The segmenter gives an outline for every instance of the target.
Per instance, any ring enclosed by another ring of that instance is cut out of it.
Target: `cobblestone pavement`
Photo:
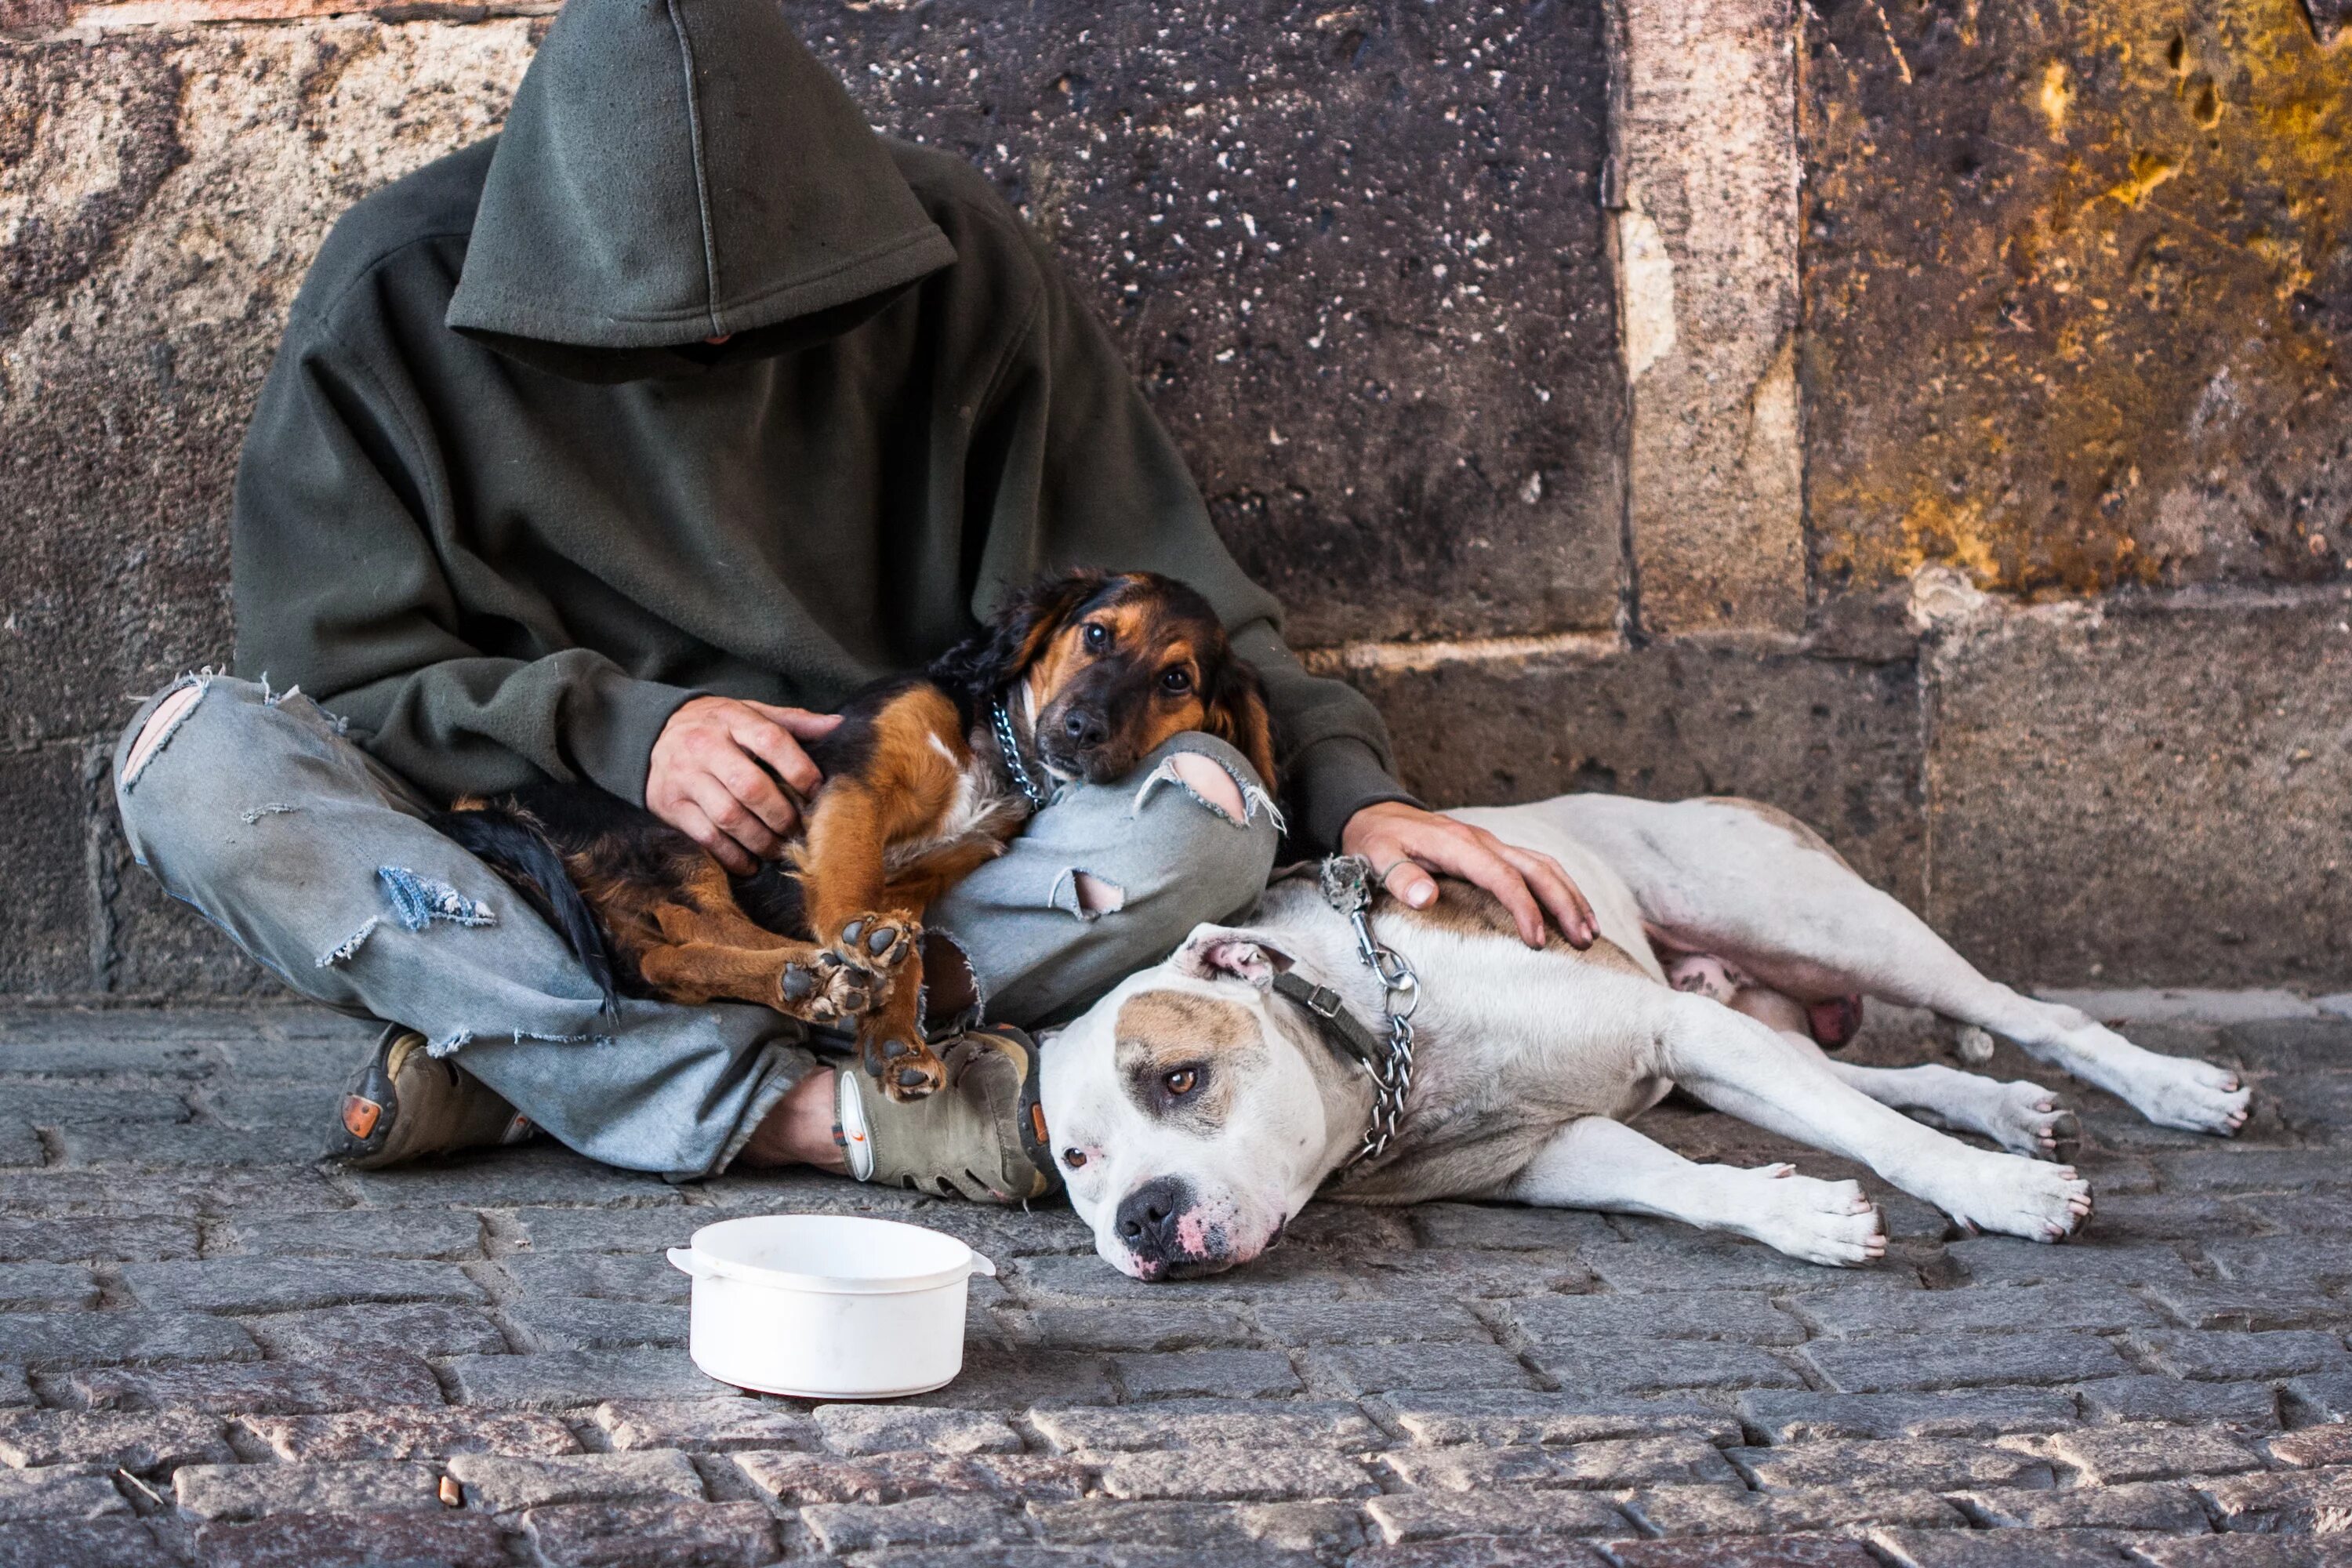
[[[2298,1564],[2351,1561],[2351,1400],[2352,1024],[2323,1017],[2137,1028],[2146,1044],[2243,1063],[2259,1085],[2253,1123],[2233,1145],[2156,1131],[2074,1084],[2100,1212],[2085,1239],[2059,1247],[1959,1237],[1915,1201],[1889,1198],[1892,1256],[1874,1269],[1833,1273],[1664,1223],[1456,1204],[1392,1213],[1317,1205],[1264,1265],[1204,1282],[1139,1287],[1097,1261],[1066,1210],[1009,1213],[874,1193],[826,1177],[729,1178],[681,1189],[539,1148],[398,1173],[339,1174],[311,1162],[362,1032],[321,1014],[275,1008],[238,1013],[14,1014],[0,1025],[0,1568],[146,1563],[324,1568],[347,1562],[759,1564],[780,1559],[943,1564]],[[709,1219],[784,1208],[903,1214],[964,1237],[1002,1263],[1002,1282],[977,1279],[966,1374],[946,1391],[901,1404],[817,1405],[742,1397],[698,1375],[684,1355],[686,1281],[659,1255]],[[1668,1104],[1643,1123],[1688,1152],[1848,1174],[1725,1118]],[[1995,1072],[2058,1081],[2002,1048]]]

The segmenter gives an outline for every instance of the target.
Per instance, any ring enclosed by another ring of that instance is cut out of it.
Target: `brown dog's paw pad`
[[[787,963],[778,980],[780,1010],[809,1022],[828,1023],[861,1016],[871,1008],[881,987],[880,978],[829,952],[818,954],[813,963]]]
[[[861,1044],[865,1068],[892,1100],[903,1101],[925,1098],[944,1084],[944,1064],[926,1043],[899,1034],[868,1036]]]
[[[896,968],[912,953],[922,933],[919,924],[905,915],[866,913],[845,922],[834,946],[846,961],[884,972]]]

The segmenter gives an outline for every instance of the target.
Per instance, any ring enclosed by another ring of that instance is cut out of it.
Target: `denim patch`
[[[378,868],[397,919],[409,931],[421,931],[436,920],[468,927],[483,927],[496,924],[496,917],[487,906],[458,892],[450,883],[423,877],[403,867],[384,866]]]

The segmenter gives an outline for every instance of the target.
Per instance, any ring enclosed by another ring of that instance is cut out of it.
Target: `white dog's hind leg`
[[[1892,1184],[1935,1205],[1967,1226],[2052,1242],[2071,1233],[2091,1211],[2090,1187],[2072,1169],[1973,1148],[1901,1116],[1843,1080],[1825,1059],[1764,1025],[1707,999],[1660,991],[1655,1075],[1673,1079],[1702,1100],[1764,1128],[1865,1163]]]
[[[1884,1256],[1885,1238],[1879,1213],[1854,1182],[1828,1182],[1798,1175],[1787,1163],[1750,1169],[1693,1163],[1623,1124],[1598,1116],[1580,1119],[1557,1132],[1497,1195],[1533,1205],[1648,1215],[1746,1236],[1796,1258],[1823,1265],[1853,1266]]]

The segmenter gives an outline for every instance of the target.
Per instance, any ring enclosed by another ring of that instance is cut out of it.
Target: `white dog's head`
[[[1093,1230],[1098,1254],[1125,1273],[1147,1281],[1213,1273],[1249,1261],[1273,1246],[1336,1163],[1334,1116],[1349,1116],[1345,1075],[1297,1009],[1268,994],[1276,965],[1287,963],[1265,932],[1203,925],[1167,962],[1130,977],[1043,1046],[1042,1100],[1054,1150],[1074,1206]]]

